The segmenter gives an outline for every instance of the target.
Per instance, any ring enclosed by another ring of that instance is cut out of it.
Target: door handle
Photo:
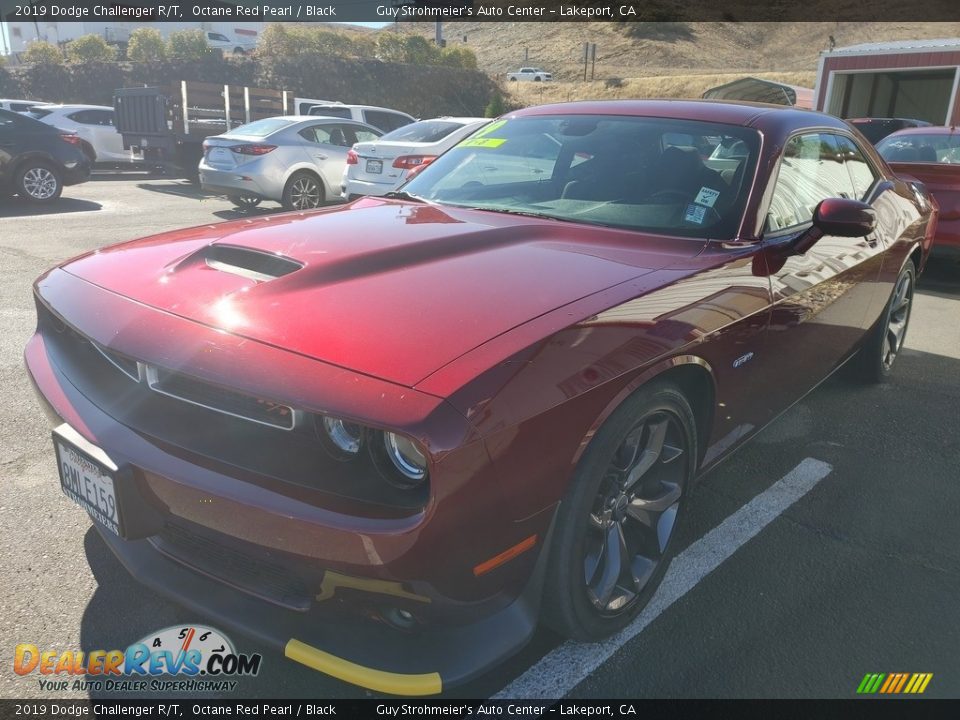
[[[328,159],[328,156],[320,153],[315,153],[315,157],[321,160],[325,160]]]

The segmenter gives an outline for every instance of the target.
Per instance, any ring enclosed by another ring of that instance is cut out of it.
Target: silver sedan
[[[227,196],[237,207],[253,207],[265,199],[278,202],[291,211],[315,208],[330,200],[339,199],[340,184],[348,153],[354,143],[376,140],[383,134],[380,130],[360,122],[331,117],[305,116],[283,116],[263,119],[236,128],[225,134],[207,138],[204,142],[204,155],[199,165],[201,186],[205,191]]]

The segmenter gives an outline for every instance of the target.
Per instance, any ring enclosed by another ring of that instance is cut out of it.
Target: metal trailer
[[[197,179],[197,167],[203,155],[203,140],[210,136],[222,134],[241,125],[264,118],[287,114],[295,110],[294,98],[286,91],[187,81],[181,81],[167,86],[117,89],[114,94],[115,121],[117,130],[123,135],[124,149],[131,149],[147,163],[163,167],[167,172],[192,179]]]

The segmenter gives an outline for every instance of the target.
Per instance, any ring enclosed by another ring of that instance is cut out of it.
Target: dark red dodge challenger
[[[26,348],[26,365],[52,419],[62,490],[91,514],[101,535],[134,577],[212,621],[240,631],[310,667],[358,685],[394,694],[431,694],[480,674],[527,643],[540,617],[571,638],[598,640],[626,626],[649,599],[664,573],[696,479],[851,358],[861,379],[884,380],[902,346],[916,280],[935,232],[936,212],[922,187],[897,179],[872,147],[840,120],[817,113],[769,106],[677,101],[559,104],[518,111],[488,126],[433,163],[391,198],[362,199],[346,207],[213,224],[121,244],[78,257],[43,275],[34,285],[39,327]]]

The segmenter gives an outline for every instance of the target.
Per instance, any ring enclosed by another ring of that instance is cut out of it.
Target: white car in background
[[[244,55],[252,51],[256,48],[256,41],[252,39],[246,40],[233,39],[222,33],[211,31],[204,31],[204,36],[208,47],[221,50],[226,54]]]
[[[426,165],[470,135],[489,123],[492,119],[469,117],[442,117],[412,123],[386,134],[376,141],[356,143],[347,155],[347,161],[341,185],[341,193],[348,201],[364,195],[381,196],[396,189],[406,181],[411,171]]]
[[[81,138],[81,149],[93,163],[133,163],[141,161],[128,149],[124,150],[122,135],[117,132],[114,123],[114,109],[108,106],[73,104],[47,104],[34,106],[28,114],[46,124],[65,130],[74,132]]]
[[[13,112],[24,113],[28,112],[34,107],[38,105],[44,105],[49,103],[42,101],[34,101],[14,99],[0,99],[0,109],[8,110]]]
[[[375,140],[381,136],[381,131],[367,124],[330,117],[300,116],[279,116],[259,120],[233,129],[228,133],[206,138],[203,143],[204,155],[198,166],[202,190],[226,197],[239,208],[252,208],[264,200],[277,201],[289,210],[306,210],[316,208],[332,200],[340,201],[336,193],[349,150],[356,143]]]

